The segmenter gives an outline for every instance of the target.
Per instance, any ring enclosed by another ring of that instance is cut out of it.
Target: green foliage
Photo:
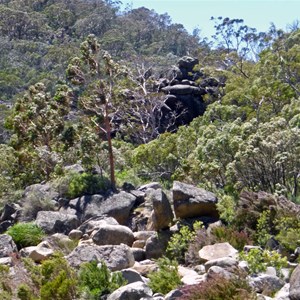
[[[300,224],[299,220],[297,216],[284,216],[275,220],[275,227],[278,233],[277,232],[276,238],[284,248],[288,250],[290,252],[294,252],[296,248],[300,246]]]
[[[235,201],[233,196],[225,195],[220,196],[222,197],[218,197],[219,201],[217,204],[217,208],[220,215],[220,219],[225,221],[227,224],[231,224],[234,222],[236,211],[236,201]]]
[[[20,298],[18,299],[25,300],[33,300],[32,292],[29,286],[25,284],[21,284],[18,288],[17,295]]]
[[[0,265],[0,299],[7,300],[11,300],[12,298],[12,290],[10,286],[9,282],[11,279],[9,273],[9,267],[5,265]]]
[[[12,193],[12,192],[17,186],[17,181],[15,178],[15,171],[17,167],[17,159],[15,154],[14,149],[4,144],[0,144],[0,198],[1,198]]]
[[[185,253],[188,249],[189,245],[194,239],[196,235],[196,231],[201,229],[203,225],[201,221],[194,223],[194,230],[190,230],[189,226],[185,226],[185,225],[180,228],[178,233],[174,233],[171,238],[168,244],[166,252],[168,257],[173,260],[175,260],[180,263],[184,261],[185,257]]]
[[[53,299],[58,300],[70,300],[75,299],[78,295],[78,281],[76,273],[69,265],[65,258],[60,254],[56,253],[52,258],[45,260],[39,265],[35,265],[32,260],[28,259],[24,259],[24,263],[26,268],[29,272],[37,290],[39,298],[45,300],[49,300]]]
[[[154,292],[159,293],[166,294],[170,291],[180,286],[181,282],[180,277],[178,271],[178,263],[169,259],[165,257],[163,257],[159,259],[158,258],[157,263],[159,270],[148,275],[149,279],[150,279],[149,286]]]
[[[102,192],[108,189],[109,185],[107,180],[105,178],[101,177],[98,175],[86,173],[76,173],[71,176],[71,178],[68,189],[67,194],[68,198],[73,198],[84,195],[85,194],[93,194],[97,193]]]
[[[82,292],[84,299],[88,299],[92,300],[93,299],[97,300],[103,295],[111,293],[115,290],[122,286],[126,284],[126,280],[122,276],[120,272],[111,273],[108,268],[104,262],[102,262],[100,267],[98,267],[98,263],[95,261],[90,261],[92,262],[84,263],[80,268],[79,273],[80,289]]]
[[[257,248],[253,248],[247,253],[241,252],[240,255],[240,259],[245,260],[247,263],[249,268],[249,272],[252,274],[257,274],[257,273],[265,271],[268,266],[271,266],[275,268],[278,274],[279,275],[280,275],[280,271],[282,268],[287,266],[287,259],[286,257],[282,257],[278,252],[274,251],[264,250]]]
[[[257,298],[256,294],[251,288],[245,278],[241,277],[233,279],[228,279],[221,277],[216,276],[214,278],[204,282],[197,285],[193,285],[185,287],[181,290],[184,294],[178,299],[183,300],[244,300],[256,300]]]
[[[55,169],[62,161],[60,151],[63,145],[59,137],[64,130],[65,122],[65,116],[69,113],[70,96],[70,92],[67,86],[58,86],[54,98],[47,92],[44,84],[40,82],[29,88],[26,94],[22,97],[20,97],[14,106],[11,115],[7,121],[7,126],[12,130],[13,134],[10,143],[15,150],[18,161],[18,166],[17,170],[19,179],[23,185],[34,183],[40,180],[44,179],[48,180]]]
[[[30,246],[34,246],[41,242],[45,235],[44,231],[38,226],[35,223],[31,222],[29,223],[18,223],[12,226],[8,229],[6,233],[10,235],[13,239],[19,249]]]
[[[270,225],[271,220],[270,219],[270,212],[266,210],[262,212],[258,220],[257,221],[256,236],[256,240],[259,245],[263,247],[266,245],[267,241],[271,238],[271,233],[270,235],[271,230]]]

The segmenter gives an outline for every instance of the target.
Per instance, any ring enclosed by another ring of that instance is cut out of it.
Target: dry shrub
[[[177,299],[179,300],[253,300],[257,299],[256,294],[251,288],[243,276],[240,278],[235,278],[230,280],[219,276],[215,277],[197,285],[186,286],[180,290],[184,294]]]

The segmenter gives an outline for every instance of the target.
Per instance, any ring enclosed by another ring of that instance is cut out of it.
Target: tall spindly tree
[[[122,80],[126,78],[127,72],[124,67],[114,62],[108,52],[101,50],[99,43],[94,35],[89,35],[87,39],[80,45],[81,57],[77,57],[73,58],[67,69],[67,77],[75,88],[77,87],[78,101],[81,110],[94,126],[100,137],[103,137],[107,142],[109,156],[110,174],[111,187],[115,190],[115,167],[112,140],[112,126],[114,113],[119,109],[118,104],[122,96]]]

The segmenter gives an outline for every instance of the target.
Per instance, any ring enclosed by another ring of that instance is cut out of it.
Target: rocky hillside
[[[264,236],[261,228],[262,237],[267,238],[265,247],[255,245],[246,230],[252,227],[246,224],[255,218],[252,214],[262,210],[265,204],[275,214],[299,214],[300,206],[294,205],[287,206],[287,200],[264,193],[245,193],[241,195],[242,204],[237,209],[246,222],[242,231],[232,231],[220,218],[221,210],[217,196],[206,190],[175,181],[171,190],[164,190],[159,183],[153,182],[135,189],[131,184],[116,193],[107,192],[81,196],[73,199],[63,198],[57,186],[52,182],[30,186],[25,190],[20,203],[7,204],[2,211],[1,218],[0,252],[1,280],[1,299],[51,299],[73,299],[101,299],[157,299],[293,299],[300,299],[299,282],[299,268],[296,262],[299,252],[298,246],[287,254],[287,249],[272,236]],[[100,265],[107,265],[109,274],[105,280],[94,273],[90,264],[88,276],[94,276],[94,284],[81,275],[87,263],[95,263],[105,273]],[[109,287],[109,277],[117,274],[121,275],[120,287],[116,284]],[[71,281],[66,282],[67,278],[62,277],[62,264]],[[45,209],[45,204],[39,199],[46,199],[52,208]],[[46,271],[47,262],[53,262],[52,269]],[[39,237],[34,229],[39,228],[43,234]],[[32,224],[31,228],[22,228],[22,224]],[[260,208],[252,209],[256,202]]]

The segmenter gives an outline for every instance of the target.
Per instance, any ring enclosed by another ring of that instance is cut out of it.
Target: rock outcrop
[[[216,205],[218,201],[217,197],[212,193],[200,188],[195,187],[191,185],[176,181],[175,181],[172,188],[174,208],[175,214],[177,218],[186,218],[206,216],[218,218],[218,213]]]

